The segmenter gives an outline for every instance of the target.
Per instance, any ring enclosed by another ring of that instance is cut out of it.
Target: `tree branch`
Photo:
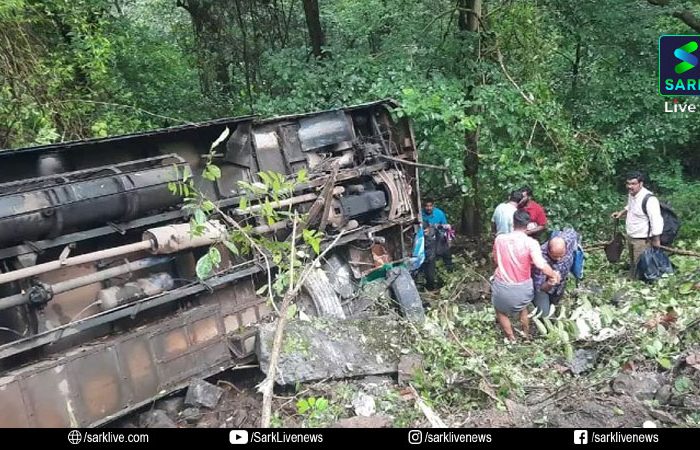
[[[672,16],[679,19],[695,31],[700,33],[700,19],[696,16],[691,11],[686,9],[687,10],[678,11],[673,13]]]
[[[307,265],[302,273],[296,286],[290,286],[283,299],[279,312],[280,316],[275,331],[271,353],[269,367],[267,376],[258,386],[258,391],[263,394],[263,402],[261,418],[261,428],[269,428],[271,419],[271,406],[274,382],[276,376],[278,363],[282,345],[284,329],[287,322],[287,310],[292,301],[299,293],[307,277],[316,266],[335,245],[345,232],[341,232],[327,248],[313,260],[314,261]],[[297,219],[295,216],[295,221],[294,230],[296,230],[296,223]],[[296,241],[293,236],[292,242]],[[292,244],[292,251],[294,248],[294,244]]]
[[[214,209],[222,218],[225,222],[236,229],[237,231],[241,232],[255,250],[262,255],[266,265],[268,282],[268,296],[272,307],[277,311],[272,292],[273,291],[272,282],[271,268],[267,254],[249,235],[236,221],[226,214],[214,203]]]
[[[80,99],[76,99],[74,100],[59,100],[53,103],[84,103],[118,107],[132,109],[143,113],[152,116],[164,119],[171,121],[193,125],[193,123],[182,119],[174,118],[150,112],[141,108],[134,106],[114,103]]]

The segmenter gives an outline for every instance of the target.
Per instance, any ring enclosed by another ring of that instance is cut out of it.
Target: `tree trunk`
[[[313,55],[317,58],[323,58],[327,55],[323,48],[325,41],[325,37],[321,25],[319,8],[318,4],[318,0],[303,0],[303,4]]]
[[[210,95],[222,94],[227,95],[233,91],[230,70],[233,66],[233,51],[231,47],[232,40],[230,34],[233,24],[228,24],[226,11],[220,8],[220,2],[209,0],[178,0],[176,5],[187,10],[191,17],[197,48],[198,69],[203,93]]]
[[[463,200],[461,215],[460,232],[465,235],[472,237],[479,237],[482,229],[482,202],[480,197],[478,143],[479,132],[478,128],[471,132],[466,132],[464,138],[464,152],[463,164],[465,176],[470,180],[472,186],[473,194]],[[458,0],[459,15],[458,26],[461,33],[478,33],[481,29],[480,25],[482,10],[482,0]],[[473,87],[466,89],[465,96],[471,101]],[[478,45],[474,52],[476,60],[480,58]],[[472,109],[465,112],[470,115],[478,112]]]

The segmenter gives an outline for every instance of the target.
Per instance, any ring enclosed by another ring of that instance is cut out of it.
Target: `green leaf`
[[[299,183],[303,183],[307,181],[308,179],[308,173],[306,169],[302,169],[297,173],[296,182]]]
[[[299,414],[303,414],[307,412],[310,408],[309,402],[305,399],[304,399],[297,401],[297,411]]]
[[[202,208],[205,212],[209,213],[215,210],[215,205],[212,201],[208,200],[205,200],[202,204]]]
[[[230,250],[232,254],[237,255],[239,255],[240,254],[238,249],[236,245],[233,243],[229,241],[224,241],[224,245]]]
[[[247,206],[247,197],[242,197],[240,200],[239,207],[240,209],[245,210]]]
[[[694,283],[690,282],[687,282],[680,286],[679,291],[680,294],[687,295],[693,292],[694,288]]]
[[[656,358],[656,360],[660,366],[661,365],[664,369],[669,369],[673,366],[672,365],[671,361],[667,358],[663,358],[659,357],[660,358]]]
[[[199,279],[205,279],[211,274],[213,269],[211,261],[208,254],[200,257],[196,264],[196,273]]]
[[[221,177],[221,171],[219,167],[215,165],[211,164],[210,164],[205,167],[203,174],[204,178],[210,181],[215,181],[219,178]]]
[[[211,262],[212,266],[217,267],[219,266],[222,260],[221,257],[220,251],[215,247],[210,247],[208,254]]]
[[[259,172],[258,175],[259,177],[265,185],[269,188],[272,183],[270,176],[267,173],[263,172]]]
[[[329,404],[328,400],[326,398],[320,397],[316,402],[316,409],[319,411],[323,411],[327,409]]]
[[[260,288],[256,290],[256,294],[259,295],[263,295],[267,292],[268,288],[268,286],[269,285],[265,284],[260,287]]]
[[[308,400],[308,404],[313,407],[314,406],[316,402],[316,398],[314,397],[310,397]]]
[[[679,393],[684,393],[688,392],[693,389],[693,385],[690,379],[684,376],[681,376],[675,379],[674,386],[675,390]]]
[[[194,219],[196,224],[199,225],[203,225],[205,224],[207,220],[206,215],[203,210],[197,208],[194,212]]]
[[[217,166],[212,164],[208,166],[209,170],[213,175],[215,178],[216,179],[220,178],[221,176],[221,169]]]
[[[175,182],[168,182],[167,187],[168,185],[168,189],[171,194],[176,195],[178,190],[177,186]]]

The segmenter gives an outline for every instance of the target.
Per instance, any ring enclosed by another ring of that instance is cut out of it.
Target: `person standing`
[[[492,231],[497,237],[497,235],[509,233],[513,231],[513,215],[517,210],[520,203],[523,199],[523,191],[515,190],[510,193],[508,200],[498,205],[495,210],[492,217]]]
[[[545,210],[540,204],[535,201],[532,188],[528,186],[524,186],[521,190],[523,194],[523,199],[520,207],[530,215],[531,221],[527,228],[526,233],[539,241],[544,235],[547,228],[547,218]]]
[[[529,321],[527,307],[534,299],[534,286],[531,274],[533,266],[542,271],[549,279],[552,285],[560,284],[560,274],[553,269],[545,260],[542,255],[539,243],[524,232],[531,221],[529,214],[521,209],[514,213],[514,232],[498,235],[495,240],[493,248],[493,257],[496,267],[491,288],[492,304],[496,312],[497,319],[507,338],[511,341],[516,341],[509,316],[519,315],[520,320],[525,337],[529,337]]]
[[[660,247],[660,239],[664,227],[664,223],[658,198],[644,186],[645,179],[643,174],[637,170],[627,174],[625,179],[628,196],[627,204],[623,210],[612,213],[612,219],[626,218],[626,232],[628,239],[628,246],[630,261],[630,278],[635,280],[637,264],[642,254],[649,246]],[[646,198],[646,213],[644,212],[643,203]]]
[[[448,271],[453,269],[453,264],[449,242],[449,235],[451,228],[447,221],[447,217],[443,210],[434,206],[434,200],[431,198],[427,198],[424,203],[424,207],[422,211],[422,219],[424,228],[425,250],[425,260],[421,268],[426,280],[426,289],[431,290],[435,290],[437,286],[436,282],[437,280],[436,265],[438,259],[442,259]]]

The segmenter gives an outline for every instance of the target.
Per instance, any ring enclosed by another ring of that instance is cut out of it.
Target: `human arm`
[[[627,214],[628,210],[628,206],[624,206],[626,207],[622,210],[618,211],[612,213],[611,216],[614,219],[619,219],[624,218]]]
[[[661,212],[660,205],[658,198],[654,196],[650,196],[647,202],[647,214],[649,218],[650,227],[651,245],[658,248],[661,244],[660,241],[660,237],[663,232],[664,222]]]

